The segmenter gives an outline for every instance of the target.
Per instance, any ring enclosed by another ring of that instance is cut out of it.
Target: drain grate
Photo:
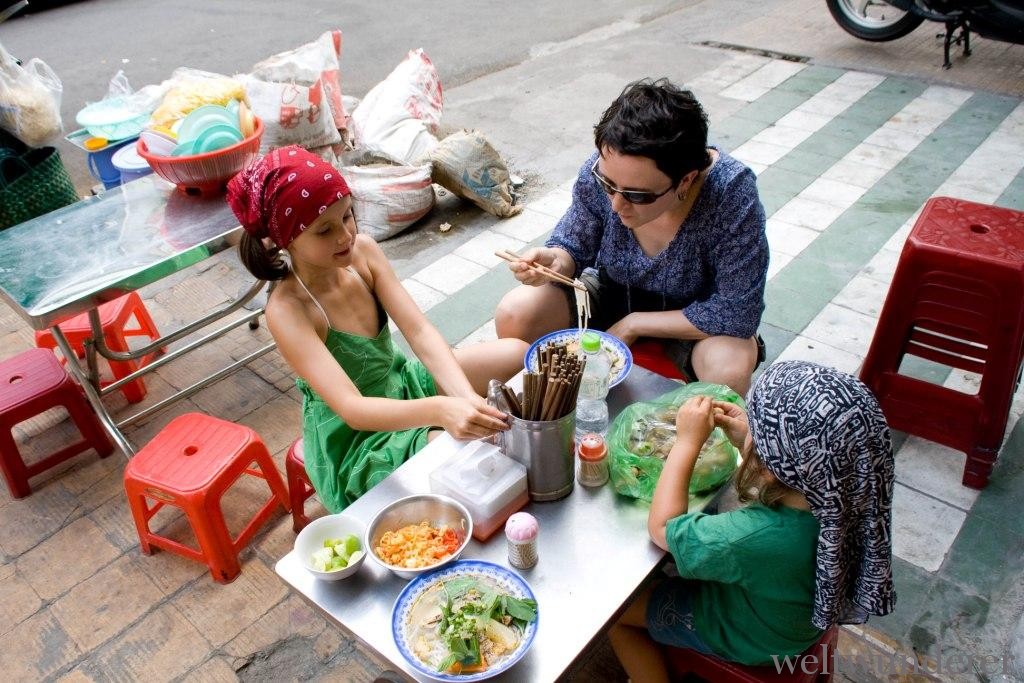
[[[703,46],[740,52],[776,59],[800,63],[807,63],[811,61],[811,57],[790,54],[775,51],[716,41],[706,40],[696,44]]]

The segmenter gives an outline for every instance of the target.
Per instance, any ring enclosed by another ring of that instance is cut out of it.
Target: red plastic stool
[[[979,489],[986,485],[1003,438],[1012,399],[1024,358],[1024,213],[940,196],[927,202],[904,247],[869,350],[859,377],[876,393],[890,426],[967,453],[962,484]],[[982,375],[979,392],[971,395],[899,374],[900,363],[906,354]]]
[[[686,674],[694,674],[713,683],[830,683],[834,672],[833,656],[838,638],[838,627],[833,626],[813,645],[796,659],[791,659],[794,668],[790,669],[781,658],[782,672],[778,671],[775,666],[746,666],[699,653],[693,650],[669,647],[664,648],[672,678],[681,678]]]
[[[158,339],[160,334],[141,298],[135,291],[99,306],[98,310],[106,346],[113,351],[125,352],[130,350],[127,341],[128,336],[145,336],[153,340]],[[93,336],[87,312],[59,324],[73,350],[81,357],[85,356],[84,342]],[[143,378],[139,378],[123,386],[122,391],[129,402],[134,403],[142,401],[147,393]],[[119,379],[137,370],[139,366],[136,361],[109,361],[114,379]],[[56,342],[50,329],[35,332],[36,345],[41,348],[56,349]],[[155,357],[155,352],[141,359],[143,366]],[[137,327],[129,327],[129,321],[134,316]]]
[[[679,380],[685,382],[690,380],[682,373],[671,359],[665,354],[663,342],[657,339],[649,338],[639,338],[630,348],[634,363],[666,378]]]
[[[214,580],[226,584],[236,578],[241,570],[237,556],[280,504],[287,511],[289,507],[285,486],[264,444],[257,434],[250,428],[198,413],[188,413],[174,419],[128,462],[124,475],[126,492],[138,532],[143,554],[150,554],[155,546],[207,564]],[[221,507],[221,498],[243,473],[265,479],[271,490],[271,496],[235,539],[231,539]],[[149,529],[149,521],[166,504],[183,510],[197,538],[199,551],[158,534]],[[254,460],[259,469],[250,467]]]
[[[285,467],[290,500],[293,523],[293,530],[297,533],[308,524],[310,520],[305,514],[304,502],[316,493],[306,472],[304,464],[303,440],[300,436],[291,446],[286,456]]]
[[[31,349],[0,363],[0,461],[0,465],[12,498],[22,498],[31,494],[30,478],[90,448],[94,448],[102,458],[113,452],[113,446],[78,386],[52,353],[43,349]],[[64,407],[84,438],[30,465],[25,464],[13,435],[14,426],[54,407]]]

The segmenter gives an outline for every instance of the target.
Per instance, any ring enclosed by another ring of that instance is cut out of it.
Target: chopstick
[[[538,372],[525,372],[524,377],[522,408],[523,419],[534,421],[548,421],[562,418],[574,409],[585,362],[569,351],[565,344],[548,344],[537,351]]]
[[[507,250],[494,251],[495,255],[509,262],[523,262],[535,272],[561,284],[575,288],[582,291],[586,291],[585,287],[580,283],[565,276],[545,266],[536,263],[532,261],[526,261],[520,256]]]

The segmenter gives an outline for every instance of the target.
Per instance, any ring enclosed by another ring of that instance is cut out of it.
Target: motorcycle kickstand
[[[944,37],[944,58],[943,69],[951,69],[952,65],[950,54],[951,45],[954,43],[958,45],[963,44],[964,48],[963,55],[968,57],[972,54],[969,41],[970,31],[965,21],[961,18],[954,20],[946,21],[946,32],[936,37]],[[956,36],[956,30],[960,28],[960,34]]]

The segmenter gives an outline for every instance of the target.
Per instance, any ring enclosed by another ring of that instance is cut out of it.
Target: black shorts
[[[685,307],[682,302],[655,292],[633,288],[627,288],[611,280],[603,271],[587,268],[582,273],[579,278],[588,291],[591,313],[588,327],[604,331],[632,312],[658,312],[670,310],[681,310]],[[684,375],[692,380],[699,380],[693,368],[691,359],[692,351],[698,340],[661,339],[665,354]],[[575,325],[577,317],[575,295],[570,287],[562,287],[566,294],[571,320]],[[766,354],[763,338],[758,334],[756,338],[758,353],[755,369],[765,360]]]

